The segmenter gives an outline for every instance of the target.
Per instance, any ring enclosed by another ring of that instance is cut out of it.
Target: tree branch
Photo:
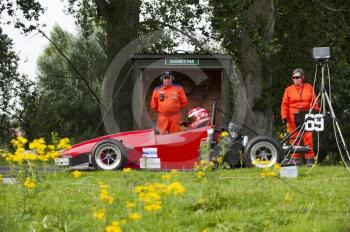
[[[332,8],[327,5],[323,3],[321,3],[322,6],[331,11],[336,12],[343,11],[347,11],[344,9],[336,9]]]
[[[160,21],[154,20],[148,20],[146,21],[140,22],[140,24],[144,24],[149,25],[155,24],[159,26],[160,28],[169,27],[169,28],[178,32],[190,38],[191,42],[196,45],[202,47],[206,47],[206,46],[205,42],[202,42],[197,39],[193,35],[182,30],[174,26]]]
[[[85,78],[79,71],[75,66],[70,60],[62,51],[55,43],[55,42],[50,39],[44,32],[39,29],[39,33],[41,33],[49,42],[53,44],[56,49],[62,56],[73,69],[75,71],[86,86],[90,92],[93,96],[97,103],[103,105],[101,106],[105,107],[100,101],[99,97],[97,95],[89,84],[87,80]]]

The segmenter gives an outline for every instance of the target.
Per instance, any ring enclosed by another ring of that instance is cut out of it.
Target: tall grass
[[[67,172],[49,173],[36,189],[30,190],[24,188],[20,183],[13,185],[0,185],[0,231],[104,231],[105,227],[113,221],[125,219],[126,223],[120,226],[123,231],[350,231],[350,174],[342,167],[316,167],[311,170],[301,167],[298,179],[280,179],[276,177],[260,177],[261,169],[220,170],[207,173],[206,178],[199,179],[195,172],[179,172],[177,176],[167,180],[163,178],[164,172],[140,171],[134,170],[128,173],[122,171],[114,172],[83,172],[79,178],[75,178]],[[161,210],[154,212],[145,211],[142,204],[138,203],[138,195],[133,191],[136,186],[157,182],[167,184],[175,181],[181,182],[186,189],[183,195],[162,197],[162,206]],[[106,220],[96,220],[93,216],[93,210],[99,207],[99,185],[102,181],[110,186],[109,192],[116,199],[106,210]],[[127,214],[138,212],[142,217],[137,221],[128,220]],[[127,201],[136,202],[136,207],[131,209],[126,207]]]

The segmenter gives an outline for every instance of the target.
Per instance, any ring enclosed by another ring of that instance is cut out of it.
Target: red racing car
[[[283,158],[283,150],[281,145],[272,138],[267,136],[261,136],[238,122],[231,119],[218,127],[215,124],[215,115],[218,109],[215,102],[213,104],[210,123],[204,126],[172,134],[160,135],[153,129],[142,130],[118,133],[96,138],[91,140],[74,145],[71,149],[61,152],[60,157],[55,160],[56,165],[74,166],[82,168],[90,167],[96,170],[115,170],[127,167],[138,169],[148,169],[169,170],[173,169],[184,170],[189,170],[194,168],[195,163],[200,160],[200,151],[201,143],[209,144],[210,150],[210,154],[207,159],[211,159],[220,154],[221,148],[219,145],[221,133],[226,132],[226,143],[227,149],[223,159],[232,167],[238,166],[243,163],[246,166],[250,167],[255,159],[266,160],[269,162],[268,166],[272,166],[276,162],[280,162]],[[244,134],[244,129],[248,129],[251,135]],[[243,153],[243,162],[240,159]]]

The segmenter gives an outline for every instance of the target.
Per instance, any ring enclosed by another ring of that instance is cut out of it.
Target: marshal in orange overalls
[[[185,108],[188,104],[188,100],[182,87],[176,84],[169,85],[171,86],[162,85],[156,88],[153,92],[151,102],[151,107],[154,111],[158,112],[157,126],[161,134],[173,133],[180,131],[179,125],[182,117],[181,110]]]
[[[282,120],[287,119],[288,125],[288,133],[291,133],[296,127],[295,118],[295,114],[301,111],[308,111],[309,109],[314,103],[316,99],[315,93],[311,84],[303,83],[299,86],[293,84],[287,87],[285,90],[281,107],[281,116]],[[306,131],[302,137],[304,145],[308,145],[311,150],[305,154],[305,159],[312,158],[314,157],[313,144],[313,137],[312,132]],[[290,138],[290,144],[293,144],[299,131],[295,131]],[[319,105],[318,107],[317,101],[314,106],[314,110],[319,110]],[[300,158],[300,154],[293,154],[292,157],[295,158]],[[299,145],[301,141],[297,141],[294,145]]]

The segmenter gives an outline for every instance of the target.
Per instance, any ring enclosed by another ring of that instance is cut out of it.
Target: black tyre
[[[283,150],[280,144],[272,138],[267,136],[257,136],[248,141],[248,142],[244,150],[244,162],[247,168],[248,167],[252,167],[253,163],[253,161],[258,159],[261,161],[269,161],[265,164],[259,164],[261,163],[253,164],[257,167],[261,168],[270,167],[276,163],[276,162],[280,163],[283,159]]]
[[[95,145],[93,149],[91,154],[92,158],[92,164],[96,170],[115,170],[120,169],[124,167],[127,161],[127,151],[123,144],[120,141],[111,139],[107,139],[99,142]]]

